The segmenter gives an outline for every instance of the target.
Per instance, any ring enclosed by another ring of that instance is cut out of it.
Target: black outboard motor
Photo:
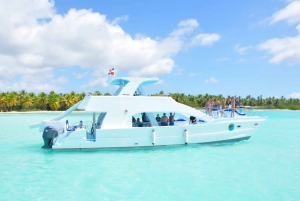
[[[53,148],[52,147],[53,143],[53,139],[57,137],[58,135],[58,131],[54,128],[50,126],[49,126],[45,127],[45,128],[43,132],[43,137],[42,135],[44,142],[44,146],[42,146],[42,148],[47,149]]]

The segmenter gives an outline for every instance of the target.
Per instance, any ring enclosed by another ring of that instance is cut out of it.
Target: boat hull
[[[85,129],[78,130],[71,132],[67,132],[58,136],[54,141],[52,148],[55,149],[85,149],[106,148],[129,147],[133,147],[175,145],[188,144],[203,143],[234,142],[249,139],[257,129],[266,119],[265,117],[249,117],[245,118],[226,118],[218,119],[210,123],[191,125],[169,126],[145,127],[137,127],[118,129],[96,129],[93,139],[88,138]]]

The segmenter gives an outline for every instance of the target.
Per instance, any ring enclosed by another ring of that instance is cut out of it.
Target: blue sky
[[[116,69],[116,76],[135,76],[158,77],[162,82],[144,89],[149,93],[155,93],[162,90],[166,93],[204,94],[252,96],[267,96],[300,98],[300,35],[300,1],[268,0],[236,1],[162,1],[94,1],[90,0],[82,1],[67,0],[61,1],[29,0],[9,2],[0,0],[2,6],[0,10],[0,44],[0,87],[0,91],[24,90],[37,92],[44,91],[69,92],[73,90],[80,92],[98,91],[111,93],[116,89],[108,85],[110,79],[107,75],[108,70],[113,67]]]

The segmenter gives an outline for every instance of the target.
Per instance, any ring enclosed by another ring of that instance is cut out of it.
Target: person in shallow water
[[[169,126],[174,126],[174,121],[175,111],[174,114],[170,113],[169,120]]]
[[[161,126],[168,126],[168,116],[167,118],[166,113],[163,113],[163,115],[161,119]]]

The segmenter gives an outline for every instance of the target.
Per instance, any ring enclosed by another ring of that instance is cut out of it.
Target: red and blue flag
[[[114,75],[115,71],[114,73],[114,68],[112,68],[111,70],[110,68],[108,75]]]

